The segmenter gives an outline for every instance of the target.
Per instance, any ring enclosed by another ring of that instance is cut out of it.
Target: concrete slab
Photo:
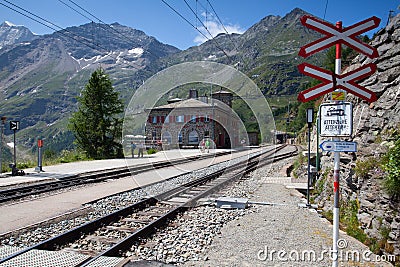
[[[163,161],[173,160],[181,158],[187,158],[195,156],[213,154],[233,150],[223,149],[216,149],[210,150],[210,153],[203,153],[198,149],[177,149],[173,150],[162,151],[150,155],[146,155],[142,158],[137,157],[133,158],[129,157],[121,159],[115,159],[99,160],[74,162],[47,166],[43,166],[42,168],[45,172],[36,172],[34,168],[24,169],[26,176],[9,176],[9,173],[0,177],[0,188],[8,186],[26,184],[65,178],[70,176],[88,172],[139,165],[144,164],[150,164]]]
[[[14,177],[6,177],[0,178],[0,188],[3,187],[21,184],[38,183],[36,182],[47,181],[51,181],[55,179],[51,177],[46,177],[26,176],[16,176]]]

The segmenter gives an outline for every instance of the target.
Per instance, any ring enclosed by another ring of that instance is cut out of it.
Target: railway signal
[[[13,164],[10,165],[12,169],[12,174],[13,176],[18,175],[18,170],[16,166],[17,166],[16,157],[16,131],[20,129],[20,122],[18,121],[10,121],[10,130],[13,130]]]
[[[373,102],[377,100],[375,93],[356,83],[357,81],[367,77],[376,71],[376,65],[372,63],[366,65],[342,75],[337,75],[327,70],[307,63],[303,63],[298,66],[299,71],[305,75],[309,76],[322,81],[322,83],[299,93],[298,100],[302,102],[307,102],[338,89],[342,89],[359,97],[369,102]]]
[[[303,25],[320,33],[326,35],[326,36],[302,47],[300,50],[299,55],[303,57],[307,57],[318,52],[330,47],[331,46],[337,44],[344,44],[363,54],[364,54],[371,58],[375,58],[379,56],[377,49],[369,45],[364,43],[358,39],[358,36],[379,26],[380,19],[374,16],[351,26],[341,29],[339,29],[334,25],[309,15],[305,15],[300,20]]]

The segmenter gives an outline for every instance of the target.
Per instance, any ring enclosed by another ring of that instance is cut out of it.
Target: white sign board
[[[352,135],[353,121],[352,104],[348,102],[338,103],[339,104],[333,103],[321,104],[319,109],[320,119],[320,135],[323,137],[348,137]]]
[[[320,144],[320,148],[324,151],[341,152],[357,152],[357,144],[356,142],[352,142],[334,141],[325,141]]]

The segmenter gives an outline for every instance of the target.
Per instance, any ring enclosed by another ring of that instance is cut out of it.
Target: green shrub
[[[358,215],[359,204],[357,200],[350,200],[352,201],[343,202],[341,203],[340,212],[340,222],[344,225],[347,234],[355,238],[363,243],[367,241],[368,237],[367,236],[362,229],[359,228],[360,225],[358,220],[357,213]]]
[[[379,168],[380,168],[380,160],[374,157],[368,157],[362,160],[358,160],[356,161],[355,172],[356,176],[363,178],[367,177],[369,172],[374,169]]]
[[[147,154],[149,155],[154,154],[158,152],[155,148],[151,148],[147,150]]]
[[[294,161],[293,166],[293,172],[292,172],[296,179],[297,178],[298,178],[296,171],[297,170],[307,161],[307,157],[305,156],[301,153],[300,152],[296,160]]]
[[[31,168],[37,166],[37,164],[31,161],[27,161],[25,162],[17,162],[17,168],[20,169],[24,169]]]
[[[388,152],[386,156],[386,160],[383,166],[387,174],[384,180],[384,188],[389,195],[393,198],[400,198],[400,138],[397,138],[394,146]]]
[[[353,200],[345,202],[341,202],[340,209],[340,221],[341,227],[345,228],[346,233],[351,236],[368,246],[371,251],[376,254],[380,254],[383,250],[391,254],[393,248],[388,245],[387,241],[389,238],[390,228],[386,226],[380,226],[380,238],[374,238],[370,237],[360,228],[360,224],[357,216],[359,208],[359,204],[358,200]],[[377,218],[381,225],[383,219]]]
[[[72,151],[67,150],[63,150],[60,157],[56,159],[54,163],[66,163],[79,161],[88,160],[90,159],[82,152],[74,150]]]

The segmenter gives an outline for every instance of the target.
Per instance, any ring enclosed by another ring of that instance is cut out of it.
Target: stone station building
[[[248,143],[247,137],[240,137],[238,129],[242,122],[240,120],[232,109],[232,101],[233,97],[232,93],[224,91],[220,91],[213,93],[211,99],[206,96],[198,97],[198,92],[194,89],[190,89],[189,98],[185,100],[177,99],[170,99],[166,105],[156,107],[148,111],[149,115],[147,120],[145,133],[147,142],[162,144],[165,148],[172,147],[196,147],[204,140],[208,139],[213,141],[216,148],[232,148],[240,146],[243,139]]]

